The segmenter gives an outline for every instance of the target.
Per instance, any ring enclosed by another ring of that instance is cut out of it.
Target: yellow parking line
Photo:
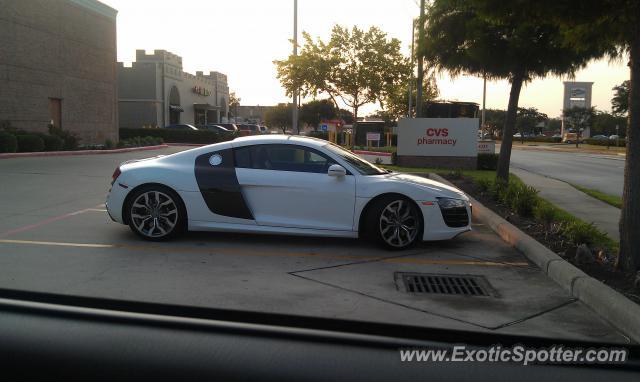
[[[159,252],[165,253],[180,252],[210,253],[213,251],[239,255],[254,256],[275,256],[298,257],[312,257],[332,259],[368,261],[380,261],[390,263],[416,264],[423,265],[452,265],[514,267],[529,266],[528,262],[500,262],[465,260],[445,260],[404,257],[363,256],[353,255],[327,255],[310,252],[256,251],[251,251],[234,248],[217,248],[143,245],[111,244],[77,243],[21,240],[0,239],[0,244],[15,244],[70,247],[93,248],[119,248],[131,250]]]

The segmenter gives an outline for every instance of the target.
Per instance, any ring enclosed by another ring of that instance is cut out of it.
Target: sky
[[[290,40],[293,35],[293,0],[100,0],[117,10],[118,61],[129,63],[135,60],[135,49],[165,49],[183,57],[183,69],[193,74],[197,71],[217,71],[227,74],[230,88],[240,97],[242,105],[271,105],[288,100],[277,79],[273,60],[286,58],[292,51]],[[419,14],[418,0],[298,0],[298,31],[328,39],[331,29],[335,24],[365,28],[376,25],[389,35],[400,40],[405,54],[409,56],[412,19]],[[624,60],[613,62],[604,59],[592,62],[572,79],[553,77],[535,80],[524,86],[520,98],[520,106],[537,108],[551,117],[559,116],[562,108],[563,80],[594,81],[592,104],[601,110],[609,111],[613,87],[629,78],[629,71]],[[445,73],[438,73],[437,80],[442,99],[482,103],[482,79],[470,76],[462,76],[452,79]],[[489,81],[487,85],[487,108],[507,109],[510,86],[507,81]],[[365,115],[378,109],[378,105],[366,105],[361,115]]]

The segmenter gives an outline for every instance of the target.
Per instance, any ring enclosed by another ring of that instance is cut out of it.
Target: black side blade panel
[[[195,175],[198,186],[203,197],[209,209],[215,214],[232,217],[253,220],[254,218],[252,213],[248,207],[242,194],[235,170],[234,158],[232,149],[227,149],[219,151],[204,154],[197,157],[195,163]],[[222,159],[221,163],[217,165],[210,164],[209,159],[216,154],[220,155]]]

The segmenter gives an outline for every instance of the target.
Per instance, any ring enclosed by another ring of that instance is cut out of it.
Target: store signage
[[[380,133],[373,133],[369,132],[367,133],[366,134],[366,140],[369,141],[380,141]]]
[[[399,120],[397,128],[398,142],[397,154],[412,156],[445,156],[468,157],[476,156],[478,151],[477,134],[479,123],[478,118],[407,118]]]
[[[212,92],[202,87],[196,86],[195,85],[192,89],[193,93],[203,96],[210,96]]]
[[[482,141],[478,141],[478,153],[487,154],[494,154],[495,152],[495,141],[489,140],[480,140]]]

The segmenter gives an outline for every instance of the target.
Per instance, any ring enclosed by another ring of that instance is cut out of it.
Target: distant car
[[[255,124],[241,124],[237,126],[239,127],[238,128],[241,136],[253,135],[257,135],[262,133],[259,126]]]
[[[619,135],[612,135],[610,136],[609,137],[610,140],[615,140],[620,139]]]
[[[214,125],[220,126],[230,131],[238,131],[239,129],[236,124],[230,123],[217,123]]]
[[[517,133],[512,136],[515,138],[520,138],[523,136],[519,133]]]
[[[563,137],[559,134],[555,134],[551,137],[554,138],[561,138]]]
[[[216,124],[208,124],[202,128],[203,130],[212,131],[220,133],[228,134],[233,132],[233,130],[229,130],[226,128]]]
[[[591,139],[598,140],[605,140],[610,139],[607,136],[603,135],[594,135],[596,136],[592,136]]]
[[[188,124],[173,124],[163,127],[167,129],[184,130],[189,130],[198,131],[198,127],[197,129],[195,126]]]
[[[269,129],[265,126],[260,125],[259,128],[261,133],[266,134],[270,133],[269,132]]]

